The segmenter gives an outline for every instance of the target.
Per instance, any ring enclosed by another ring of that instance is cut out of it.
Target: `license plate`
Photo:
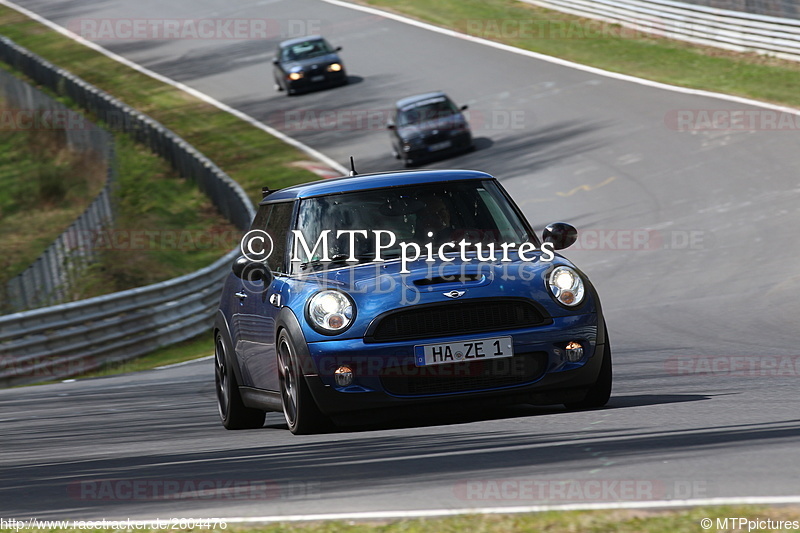
[[[445,141],[438,143],[433,144],[428,147],[429,151],[437,151],[449,148],[451,145],[451,141],[447,140],[449,141]]]
[[[511,337],[497,337],[458,342],[418,345],[414,346],[415,366],[427,366],[441,364],[463,362],[469,362],[490,359],[513,357],[513,342]]]
[[[309,79],[311,79],[311,82],[320,82],[325,80],[325,76],[323,75],[319,75],[321,76],[313,76]]]

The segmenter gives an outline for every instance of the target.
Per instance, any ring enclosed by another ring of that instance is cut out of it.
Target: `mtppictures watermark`
[[[541,261],[551,262],[555,257],[553,243],[543,242],[539,250],[533,242],[516,243],[512,242],[488,243],[467,241],[464,237],[458,242],[448,241],[438,244],[400,241],[392,230],[338,230],[335,234],[336,239],[347,236],[348,252],[343,260],[347,262],[358,262],[356,240],[357,235],[372,240],[374,255],[372,262],[383,262],[387,259],[396,259],[398,250],[401,263],[401,274],[409,274],[408,263],[423,259],[428,262],[440,262],[447,263],[455,261],[455,252],[464,264],[474,260],[482,262],[509,262],[516,261],[508,255],[515,250],[518,258],[525,262]],[[322,230],[311,248],[301,230],[292,230],[294,241],[292,262],[306,262],[297,254],[303,252],[307,258],[316,257],[323,262],[331,262],[329,240],[332,230]],[[245,239],[256,239],[263,244],[269,236],[264,231],[254,230],[245,235]],[[259,251],[243,239],[241,249],[245,254]],[[263,254],[259,253],[254,260],[262,260]],[[427,233],[427,238],[434,238],[433,231]],[[383,257],[385,251],[391,255]],[[467,254],[474,251],[474,256]],[[320,254],[316,253],[321,248]]]

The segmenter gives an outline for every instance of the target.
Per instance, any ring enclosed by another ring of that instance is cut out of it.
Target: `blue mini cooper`
[[[283,411],[289,429],[296,434],[318,432],[337,422],[406,407],[433,406],[463,410],[467,404],[562,404],[571,409],[601,407],[609,401],[612,383],[611,351],[598,295],[585,274],[556,252],[576,242],[577,230],[566,223],[550,224],[538,239],[521,212],[496,179],[483,172],[456,170],[419,170],[357,175],[299,185],[276,191],[267,191],[224,286],[214,328],[216,390],[221,421],[227,429],[258,428],[264,424],[266,411]]]

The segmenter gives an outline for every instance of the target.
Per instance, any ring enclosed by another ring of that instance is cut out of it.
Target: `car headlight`
[[[409,150],[421,147],[423,143],[422,139],[418,137],[412,137],[410,138],[402,139],[402,142],[404,151],[409,151]]]
[[[554,297],[562,304],[570,307],[579,305],[583,301],[585,293],[584,284],[581,278],[575,270],[566,266],[558,266],[550,273],[548,282],[550,290]]]
[[[333,63],[328,66],[327,70],[330,72],[338,72],[342,70],[342,65],[338,63]]]
[[[301,71],[295,71],[290,73],[289,73],[288,77],[290,80],[295,81],[303,78],[305,74]]]
[[[348,295],[340,291],[332,290],[323,290],[314,295],[309,301],[307,309],[307,319],[310,325],[321,334],[331,335],[340,333],[347,329],[352,323],[355,315],[355,305]]]

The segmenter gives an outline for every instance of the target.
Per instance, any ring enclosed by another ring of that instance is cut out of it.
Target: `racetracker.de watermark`
[[[98,368],[102,365],[102,361],[92,357],[87,357],[82,354],[72,354],[72,356],[66,355],[57,356],[53,355],[24,358],[12,356],[0,356],[0,377],[5,379],[18,378],[31,378],[40,381],[48,381],[62,378],[66,376],[72,376],[84,374]]]
[[[668,374],[678,376],[709,376],[732,377],[800,377],[800,356],[744,355],[695,355],[693,356],[674,356],[667,359],[664,363],[664,369]]]
[[[287,19],[257,18],[208,18],[198,19],[176,18],[79,18],[68,21],[66,28],[83,38],[94,41],[133,40],[238,40],[242,41],[284,39],[320,34],[322,25],[320,19]]]
[[[507,479],[472,480],[461,481],[454,486],[453,491],[457,499],[471,501],[522,502],[562,502],[633,501],[647,501],[669,499],[682,499],[708,497],[708,482],[704,480],[613,479],[529,479],[509,478]]]
[[[82,230],[70,229],[64,235],[64,244],[69,250],[80,249],[99,251],[128,251],[133,252],[167,250],[181,250],[185,251],[204,250],[217,250],[226,252],[235,249],[239,243],[242,235],[241,231],[225,230],[157,230],[135,229],[114,229]]]
[[[85,480],[72,482],[67,485],[67,495],[73,499],[83,501],[161,501],[184,500],[268,500],[298,498],[319,498],[321,482],[317,481],[302,481],[280,482],[271,480],[233,479],[108,479],[106,480]]]
[[[649,20],[642,16],[637,23],[629,25],[611,24],[597,20],[562,20],[540,19],[501,18],[463,19],[455,22],[456,27],[463,28],[464,33],[472,37],[490,40],[521,39],[575,40],[584,40],[618,38],[632,38],[641,37],[643,33],[662,35],[668,26],[674,26],[673,21],[666,25],[664,20],[654,17]],[[681,25],[685,31],[687,25]]]
[[[390,108],[360,108],[330,109],[308,108],[273,112],[268,119],[269,124],[282,130],[290,132],[319,131],[385,131],[388,125],[394,118],[395,110]],[[479,131],[523,131],[535,122],[532,112],[522,109],[478,109],[470,108],[463,112],[471,129]],[[461,122],[446,119],[453,116],[444,116],[436,128],[444,132],[462,130],[464,126]]]
[[[681,132],[702,132],[706,131],[723,132],[796,132],[800,131],[800,113],[769,109],[674,109],[667,112],[664,116],[664,124],[668,129]]]

